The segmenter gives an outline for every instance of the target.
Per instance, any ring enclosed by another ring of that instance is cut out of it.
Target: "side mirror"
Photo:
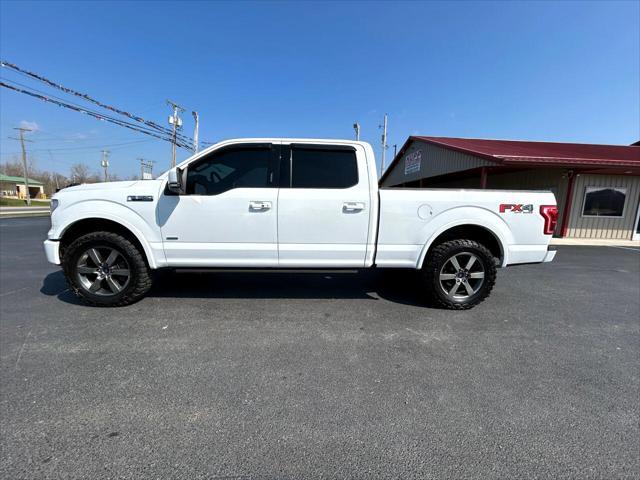
[[[179,195],[184,193],[183,185],[182,180],[183,172],[175,166],[168,173],[168,181],[167,186],[168,190],[174,193]]]

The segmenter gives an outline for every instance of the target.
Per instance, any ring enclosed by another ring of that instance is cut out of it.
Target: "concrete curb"
[[[42,216],[46,216],[50,215],[50,207],[0,207],[0,218],[10,218],[25,217]]]
[[[40,217],[47,217],[49,216],[49,212],[44,212],[20,213],[16,213],[10,212],[12,213],[0,213],[0,219],[13,218],[19,218]]]

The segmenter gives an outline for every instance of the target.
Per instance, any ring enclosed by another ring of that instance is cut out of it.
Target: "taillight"
[[[543,231],[545,235],[552,235],[557,225],[558,217],[558,211],[557,206],[553,205],[541,205],[540,208],[540,213],[544,219],[544,229]]]

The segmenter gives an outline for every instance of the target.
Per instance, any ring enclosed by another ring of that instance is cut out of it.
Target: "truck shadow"
[[[275,299],[366,299],[374,301],[382,299],[401,304],[416,306],[427,306],[421,296],[416,272],[410,271],[359,270],[344,272],[230,271],[178,271],[160,271],[147,297],[168,298]],[[71,292],[62,272],[58,271],[49,274],[44,280],[40,292],[49,296],[55,296],[62,302],[77,305],[83,305],[82,301]]]

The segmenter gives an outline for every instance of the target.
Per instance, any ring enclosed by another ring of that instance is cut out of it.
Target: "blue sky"
[[[382,114],[389,113],[389,145],[400,145],[412,134],[426,135],[628,144],[640,138],[640,2],[338,2],[53,2],[1,1],[0,6],[0,57],[132,113],[166,125],[169,110],[164,101],[169,98],[201,113],[201,140],[211,141],[242,136],[284,136],[352,138],[354,120],[362,125],[362,139],[371,142],[379,156]],[[168,168],[171,145],[5,89],[0,89],[0,161],[11,160],[19,150],[18,142],[7,138],[21,122],[32,122],[39,129],[29,137],[37,167],[66,173],[71,164],[84,161],[97,171],[102,147],[111,149],[111,170],[123,177],[138,173],[138,156],[157,161],[155,174]],[[59,96],[65,95],[2,68],[0,76]],[[193,123],[187,111],[184,133],[192,134]],[[179,158],[187,158],[188,152],[179,150]]]

